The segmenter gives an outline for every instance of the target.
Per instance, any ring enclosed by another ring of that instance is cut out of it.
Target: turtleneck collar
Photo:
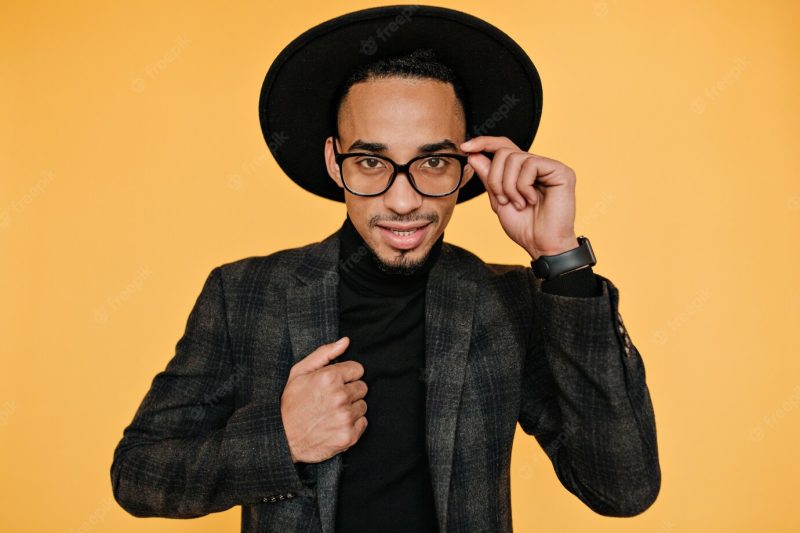
[[[444,236],[444,232],[435,242],[424,262],[417,270],[408,275],[387,272],[379,268],[378,261],[347,215],[339,231],[340,249],[338,268],[341,280],[362,294],[374,294],[386,296],[399,296],[425,287],[429,272],[440,255]]]

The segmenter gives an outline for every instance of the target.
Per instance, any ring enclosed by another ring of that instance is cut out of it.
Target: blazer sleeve
[[[225,304],[220,266],[210,272],[188,318],[184,334],[177,343],[175,354],[164,370],[157,375],[114,452],[111,474],[114,498],[125,510],[137,517],[193,518],[228,509],[233,506],[260,503],[269,497],[289,493],[289,497],[306,493],[310,490],[302,484],[297,465],[292,462],[281,416],[279,398],[252,402],[237,408],[234,404],[236,385],[247,370],[232,365]]]
[[[525,433],[534,436],[549,458],[562,485],[598,514],[609,516],[635,516],[650,507],[659,493],[661,481],[654,412],[646,380],[645,369],[639,351],[631,341],[618,310],[619,292],[609,279],[595,273],[601,284],[602,294],[590,297],[568,296],[542,291],[542,283],[526,268],[531,289],[534,323],[531,328],[522,379],[522,398],[519,422]]]
[[[585,297],[602,295],[602,288],[600,278],[594,275],[591,265],[574,271],[568,272],[549,280],[545,280],[541,282],[541,290],[552,294],[556,294],[564,296],[574,296]]]

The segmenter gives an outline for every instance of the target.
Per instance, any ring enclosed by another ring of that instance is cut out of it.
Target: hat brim
[[[332,200],[344,202],[344,191],[329,177],[323,155],[324,140],[335,132],[330,111],[336,90],[355,69],[380,57],[405,53],[417,48],[433,48],[440,60],[452,68],[465,87],[470,102],[469,131],[471,137],[479,135],[506,136],[523,150],[529,150],[538,128],[542,109],[542,93],[540,77],[532,61],[517,43],[499,29],[483,20],[463,12],[442,7],[415,5],[396,5],[371,8],[348,13],[324,22],[302,33],[281,51],[267,72],[259,97],[259,116],[262,132],[269,148],[280,168],[295,182],[307,191]],[[474,176],[458,191],[457,204],[485,192],[481,180]]]

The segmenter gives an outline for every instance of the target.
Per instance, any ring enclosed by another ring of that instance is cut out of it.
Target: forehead
[[[428,137],[448,137],[463,133],[464,125],[461,108],[451,84],[437,80],[412,78],[391,77],[374,79],[353,84],[342,104],[339,117],[340,130],[342,134],[352,133],[359,136],[370,135],[402,135],[423,134]]]

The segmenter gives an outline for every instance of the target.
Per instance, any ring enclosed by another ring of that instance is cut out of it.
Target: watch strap
[[[594,266],[596,263],[596,258],[592,249],[589,239],[584,236],[578,236],[577,239],[579,245],[576,247],[559,254],[547,256],[543,255],[535,260],[531,261],[531,267],[534,274],[537,278],[547,280],[552,279],[558,276],[581,268],[587,266]]]

